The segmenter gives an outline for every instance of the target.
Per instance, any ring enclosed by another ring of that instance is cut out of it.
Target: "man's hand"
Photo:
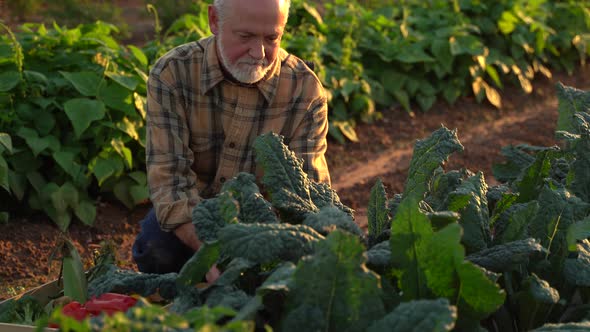
[[[202,244],[196,233],[195,226],[191,223],[185,223],[178,227],[174,231],[175,235],[186,245],[193,249],[197,252]],[[221,273],[217,266],[213,265],[206,275],[206,279],[208,283],[212,283],[219,278]]]
[[[182,242],[189,247],[196,251],[199,249],[202,243],[199,239],[196,233],[195,226],[190,222],[181,225],[175,229],[174,228],[174,233],[180,240]]]

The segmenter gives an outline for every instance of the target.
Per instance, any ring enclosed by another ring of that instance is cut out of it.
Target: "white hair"
[[[222,24],[225,18],[228,8],[226,8],[230,5],[228,4],[229,0],[214,0],[213,5],[214,6],[218,16],[219,22],[221,24]],[[291,2],[291,0],[280,0],[286,15],[286,18],[288,18],[289,11]]]

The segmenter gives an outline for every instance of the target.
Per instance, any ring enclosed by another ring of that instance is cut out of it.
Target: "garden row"
[[[185,331],[197,329],[243,331],[263,330],[300,331],[558,331],[589,330],[590,324],[590,178],[587,165],[590,160],[590,93],[558,85],[559,113],[557,136],[563,140],[561,147],[511,146],[502,149],[507,161],[495,167],[494,174],[503,184],[490,187],[481,172],[474,173],[466,169],[445,170],[442,166],[451,155],[463,149],[455,131],[442,127],[424,139],[416,141],[404,192],[389,197],[381,183],[377,181],[370,194],[367,235],[354,222],[353,212],[341,203],[336,192],[325,185],[310,181],[302,168],[302,162],[284,145],[281,137],[271,133],[258,137],[255,144],[257,163],[265,170],[262,182],[269,199],[262,196],[252,174],[243,173],[224,184],[220,194],[199,204],[193,211],[193,223],[204,244],[178,273],[158,275],[119,269],[108,258],[94,266],[85,278],[73,246],[64,267],[64,295],[81,302],[109,293],[134,294],[143,298],[126,313],[99,315],[77,322],[58,308],[47,313],[35,299],[25,297],[5,303],[0,310],[0,319],[13,318],[18,322],[26,305],[39,311],[28,315],[42,325],[52,322],[73,331],[137,331],[156,330]],[[214,263],[224,272],[214,283],[202,284],[206,273]],[[144,298],[159,299],[167,308],[145,302]]]
[[[147,7],[156,18],[155,39],[140,47],[119,43],[116,26],[99,22],[71,28],[57,25],[24,24],[14,33],[1,24],[0,51],[0,185],[0,200],[7,203],[0,208],[0,220],[6,221],[16,211],[43,211],[65,231],[74,218],[91,225],[96,215],[95,201],[98,196],[113,196],[130,208],[147,198],[145,167],[145,99],[147,74],[156,59],[174,46],[208,35],[207,5],[210,1],[194,3],[192,13],[182,16],[163,31],[154,6]],[[583,63],[590,50],[590,12],[582,1],[405,1],[395,5],[376,2],[361,5],[355,1],[336,0],[322,3],[321,15],[316,8],[301,0],[293,0],[290,17],[283,44],[290,51],[315,64],[316,71],[330,95],[330,135],[339,140],[355,140],[354,123],[358,121],[374,121],[380,117],[377,109],[398,103],[410,112],[416,105],[427,111],[440,96],[452,103],[462,96],[473,94],[480,100],[487,99],[498,107],[502,101],[498,91],[505,83],[518,82],[527,92],[532,90],[531,81],[538,72],[550,76],[550,68],[572,70],[579,62]]]

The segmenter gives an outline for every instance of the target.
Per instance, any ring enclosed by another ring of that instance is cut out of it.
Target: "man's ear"
[[[217,35],[219,30],[219,17],[215,7],[213,5],[209,5],[208,8],[208,13],[209,27],[211,31],[214,35]]]

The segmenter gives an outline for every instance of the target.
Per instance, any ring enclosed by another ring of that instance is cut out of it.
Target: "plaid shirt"
[[[301,60],[281,49],[276,60],[267,74],[260,82],[250,85],[233,82],[225,77],[218,60],[215,36],[203,39],[176,47],[158,60],[152,69],[148,80],[146,152],[148,183],[157,218],[163,230],[169,231],[184,223],[192,222],[192,210],[202,199],[214,196],[220,190],[222,183],[242,171],[254,174],[260,179],[261,170],[256,168],[253,141],[257,136],[271,131],[283,135],[288,146],[298,157],[304,159],[304,170],[312,180],[331,183],[324,154],[327,148],[326,136],[328,131],[326,94],[318,78]]]

